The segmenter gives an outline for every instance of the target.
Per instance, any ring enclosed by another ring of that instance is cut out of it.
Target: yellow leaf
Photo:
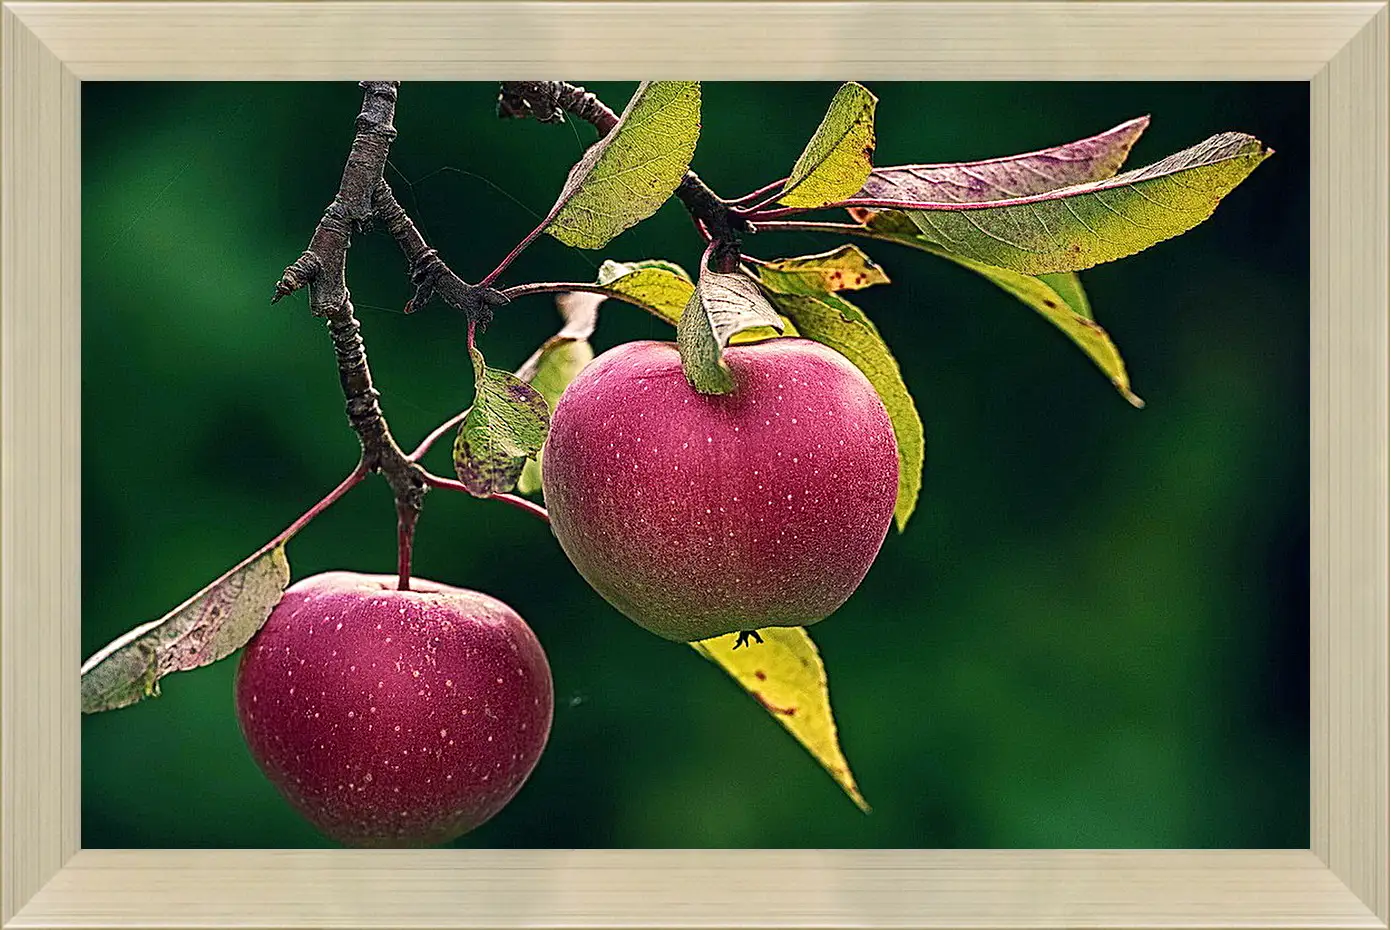
[[[816,646],[804,628],[768,628],[758,632],[764,641],[733,649],[739,634],[731,634],[691,643],[692,648],[709,660],[720,666],[793,735],[835,780],[855,804],[866,813],[871,809],[860,793],[848,763],[841,750],[830,704],[826,673]]]

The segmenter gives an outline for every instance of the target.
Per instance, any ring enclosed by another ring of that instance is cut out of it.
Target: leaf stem
[[[481,288],[489,287],[524,250],[544,232],[546,228],[554,218],[554,209],[520,242],[501,261],[478,285]]]
[[[781,189],[786,182],[785,178],[773,182],[732,201],[728,201],[730,206],[742,212],[749,209],[749,205],[756,202],[770,194]]]
[[[501,293],[511,298],[551,293],[583,292],[599,294],[607,296],[613,296],[611,292],[603,286],[593,283],[567,282],[536,282],[503,289]]]
[[[322,499],[297,519],[288,527],[270,541],[257,555],[286,541],[295,535],[305,526],[365,478],[370,471],[364,458],[360,459],[358,464],[350,474]]]
[[[469,410],[465,409],[438,426],[406,457],[411,461],[416,463],[423,457],[436,442],[452,429],[457,428],[467,416]]]
[[[901,240],[893,236],[877,233],[860,224],[805,221],[780,221],[760,222],[757,228],[762,231],[816,232],[848,235],[888,242],[903,244]]]
[[[484,498],[502,502],[524,511],[548,524],[550,520],[548,513],[543,507],[517,495],[506,493],[491,493]],[[431,487],[463,493],[476,498],[463,483],[426,472],[425,477],[426,483]]]
[[[759,223],[758,230],[823,232],[872,235],[860,224],[806,221],[775,221]]]

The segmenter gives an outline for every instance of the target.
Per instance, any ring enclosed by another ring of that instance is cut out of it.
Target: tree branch
[[[563,122],[564,113],[568,112],[596,127],[601,137],[607,134],[618,121],[618,116],[592,93],[577,85],[559,81],[513,81],[501,83],[498,105],[498,115],[503,118],[521,118],[532,117],[543,123]]]
[[[493,308],[508,303],[508,298],[494,288],[468,284],[451,270],[434,249],[430,248],[414,223],[395,197],[390,185],[383,179],[378,182],[373,195],[373,212],[396,240],[409,265],[409,272],[415,292],[404,308],[407,314],[422,309],[435,295],[463,312],[469,320],[485,326],[492,320]]]
[[[582,87],[561,81],[511,81],[501,83],[498,107],[499,115],[505,118],[535,118],[542,122],[560,122],[566,111],[593,125],[602,138],[617,124],[619,117],[596,96]],[[737,268],[742,236],[753,231],[745,221],[733,208],[732,204],[720,198],[692,171],[688,169],[675,193],[692,217],[700,223],[711,238],[720,244],[713,254],[715,270],[729,272]]]
[[[346,255],[353,233],[364,229],[372,217],[390,145],[397,134],[393,122],[399,82],[362,81],[363,102],[337,194],[317,226],[304,253],[287,268],[277,284],[273,303],[304,286],[310,286],[310,312],[325,318],[335,353],[349,423],[360,439],[364,469],[382,474],[393,490],[402,531],[412,529],[427,487],[421,468],[406,457],[393,438],[379,402],[346,281]]]

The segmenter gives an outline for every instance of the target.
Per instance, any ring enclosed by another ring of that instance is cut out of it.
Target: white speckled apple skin
[[[510,607],[487,595],[413,578],[410,591],[396,591],[396,577],[333,572],[306,578],[291,587],[243,654],[236,680],[237,714],[253,758],[290,803],[322,832],[346,845],[380,847],[437,845],[452,840],[494,816],[509,802],[535,767],[547,741],[553,713],[553,683],[545,654],[531,629]]]
[[[821,344],[801,339],[777,339],[724,350],[736,387],[726,395],[700,395],[685,380],[675,344],[631,341],[603,354],[579,374],[557,402],[545,450],[543,488],[554,532],[575,567],[606,600],[645,629],[671,640],[692,641],[741,630],[814,624],[834,612],[856,590],[882,546],[892,517],[898,484],[897,450],[890,420],[872,385],[845,357]]]

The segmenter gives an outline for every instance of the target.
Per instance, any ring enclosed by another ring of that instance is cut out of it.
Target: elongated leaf
[[[854,199],[886,199],[927,202],[978,203],[1016,198],[1112,177],[1124,162],[1135,142],[1150,123],[1147,116],[1124,123],[1098,135],[1067,144],[1020,155],[967,163],[907,165],[875,168]]]
[[[606,298],[602,295],[583,293],[568,293],[557,296],[556,305],[565,322],[561,330],[542,345],[515,374],[532,385],[546,400],[549,410],[553,411],[560,396],[573,378],[595,357],[588,339],[596,326],[598,308]],[[534,459],[526,459],[516,489],[522,494],[532,494],[540,490],[544,453],[544,445]]]
[[[822,343],[841,353],[859,369],[875,388],[888,413],[895,435],[899,461],[899,484],[895,507],[896,524],[902,532],[914,509],[921,490],[925,445],[923,424],[894,357],[874,325],[862,311],[836,294],[802,295],[772,293],[770,298],[779,311],[792,320],[802,336]]]
[[[837,92],[819,126],[796,163],[779,196],[779,202],[790,207],[814,208],[852,196],[861,189],[870,174],[875,143],[874,115],[877,98],[863,86],[851,81],[843,85]]]
[[[480,497],[511,491],[516,485],[526,459],[535,456],[542,447],[549,424],[549,410],[546,400],[538,390],[509,372],[488,367],[480,351],[471,348],[475,377],[475,400],[461,425],[454,444],[453,454],[456,473],[469,492]]]
[[[982,204],[922,203],[881,203],[865,205],[903,209],[927,239],[943,250],[974,261],[1032,275],[1080,270],[1127,256],[1191,229],[1210,216],[1220,201],[1272,153],[1258,140],[1242,133],[1224,133],[1149,166],[1103,180],[1025,197]]]
[[[545,231],[566,244],[589,249],[601,248],[622,231],[653,214],[671,196],[689,167],[700,130],[700,85],[693,81],[645,81],[633,96],[615,128],[589,148],[570,173],[550,216]]]
[[[165,616],[127,632],[88,659],[81,668],[82,713],[87,714],[123,707],[159,693],[159,680],[166,675],[207,665],[227,656],[246,644],[264,623],[289,583],[289,567],[283,541],[254,554]]]
[[[740,273],[725,274],[705,270],[701,274],[695,290],[678,323],[677,341],[684,372],[689,383],[698,391],[708,394],[727,393],[735,386],[722,358],[722,351],[734,334],[757,327],[769,327],[779,332],[782,328],[781,320],[753,280]]]
[[[758,266],[758,278],[765,287],[779,293],[815,295],[830,292],[861,289],[877,284],[890,283],[887,274],[855,245],[843,245],[829,252],[768,262]]]
[[[826,672],[817,648],[804,628],[799,628],[770,628],[759,632],[764,642],[737,649],[732,648],[739,634],[732,634],[690,644],[698,653],[722,668],[798,741],[833,778],[851,800],[866,814],[871,810],[860,792],[841,748],[831,707]]]
[[[1039,313],[1082,349],[1111,381],[1123,397],[1135,407],[1143,407],[1144,403],[1131,389],[1129,377],[1120,353],[1107,332],[1093,320],[1090,305],[1074,273],[1044,275],[1036,277],[974,261],[940,249],[918,231],[907,217],[891,211],[871,214],[859,213],[867,231],[876,238],[899,243],[944,258],[979,274]]]

